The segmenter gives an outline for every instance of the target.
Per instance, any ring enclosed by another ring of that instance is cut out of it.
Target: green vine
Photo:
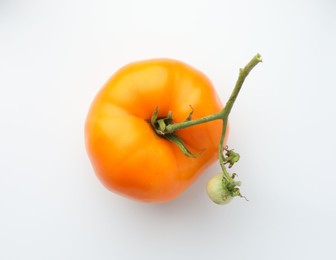
[[[207,191],[210,198],[217,204],[227,204],[235,196],[246,197],[242,196],[238,187],[241,185],[241,182],[235,180],[236,174],[229,174],[227,170],[226,165],[230,168],[239,160],[240,156],[236,153],[226,147],[224,149],[224,142],[228,119],[229,115],[238,95],[247,76],[258,63],[262,62],[261,54],[256,54],[245,67],[240,69],[239,75],[234,88],[225,106],[220,112],[197,119],[192,119],[192,111],[184,122],[174,123],[171,110],[168,114],[166,118],[158,118],[158,107],[154,112],[151,119],[151,123],[156,133],[176,144],[187,157],[196,157],[200,154],[194,154],[190,152],[183,142],[183,140],[174,132],[185,128],[215,120],[222,120],[222,131],[218,149],[220,166],[222,170],[222,173],[216,175],[208,182]]]

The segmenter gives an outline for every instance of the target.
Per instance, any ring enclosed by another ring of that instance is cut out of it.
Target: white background
[[[335,168],[336,128],[335,120],[336,106],[335,54],[336,2],[332,0],[300,1],[216,1],[212,0],[168,1],[85,1],[1,0],[0,6],[0,259],[271,259],[336,259],[336,172]],[[248,78],[231,114],[231,132],[228,144],[241,154],[241,160],[234,169],[243,183],[242,191],[250,201],[236,199],[228,206],[218,206],[209,201],[204,188],[208,179],[220,169],[217,164],[210,167],[193,186],[177,199],[167,204],[143,204],[125,199],[106,190],[97,180],[86,154],[83,137],[84,122],[88,108],[97,91],[117,69],[129,62],[141,59],[167,57],[182,60],[201,70],[212,80],[224,103],[235,82],[239,68],[247,63],[257,51],[262,54],[264,62],[258,65]]]

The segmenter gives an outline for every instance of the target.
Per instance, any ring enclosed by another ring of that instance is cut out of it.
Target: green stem
[[[223,171],[227,173],[224,160],[225,160],[225,158],[223,154],[224,144],[225,135],[227,126],[227,121],[225,120],[223,120],[222,131],[219,145],[218,150],[220,165]],[[229,176],[226,175],[225,177],[228,181],[230,179]]]
[[[196,125],[206,123],[212,121],[221,119],[227,121],[229,115],[236,99],[244,82],[246,78],[250,72],[258,63],[262,61],[260,54],[256,54],[251,60],[244,68],[240,69],[239,76],[230,97],[227,102],[223,110],[217,113],[197,119],[167,125],[164,133],[172,133],[179,130]]]
[[[221,119],[223,119],[222,111],[219,112],[208,116],[206,116],[201,118],[183,122],[171,124],[167,125],[165,133],[172,133],[176,131],[196,125],[205,123],[216,120]]]
[[[234,103],[239,93],[246,78],[253,68],[260,62],[262,62],[262,59],[260,54],[256,54],[251,60],[243,69],[240,69],[239,77],[238,78],[235,86],[228,101],[227,102],[224,109],[222,110],[223,114],[223,119],[227,117],[230,113]]]

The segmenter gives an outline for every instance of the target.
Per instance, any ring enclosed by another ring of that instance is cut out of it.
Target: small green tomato
[[[223,181],[224,175],[221,173],[214,175],[208,182],[207,185],[207,192],[209,197],[214,203],[222,205],[224,204],[228,204],[233,198],[234,197],[232,193],[228,190],[224,180]]]

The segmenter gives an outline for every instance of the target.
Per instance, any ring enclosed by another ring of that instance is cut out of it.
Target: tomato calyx
[[[160,136],[164,136],[167,134],[166,129],[167,125],[174,123],[172,116],[172,112],[170,110],[168,113],[167,117],[163,118],[158,118],[158,112],[159,114],[158,106],[156,106],[154,113],[153,113],[150,121],[152,126],[156,133],[157,134]]]
[[[167,131],[167,126],[173,124],[174,122],[172,115],[172,111],[169,111],[167,117],[163,118],[158,118],[158,114],[159,112],[158,107],[156,107],[154,113],[153,113],[150,121],[151,125],[155,132],[158,136],[164,138],[177,145],[184,155],[190,158],[195,158],[199,156],[202,152],[195,154],[191,152],[181,138],[175,133],[171,133]],[[190,121],[192,117],[193,109],[192,111],[188,117],[185,121]]]

